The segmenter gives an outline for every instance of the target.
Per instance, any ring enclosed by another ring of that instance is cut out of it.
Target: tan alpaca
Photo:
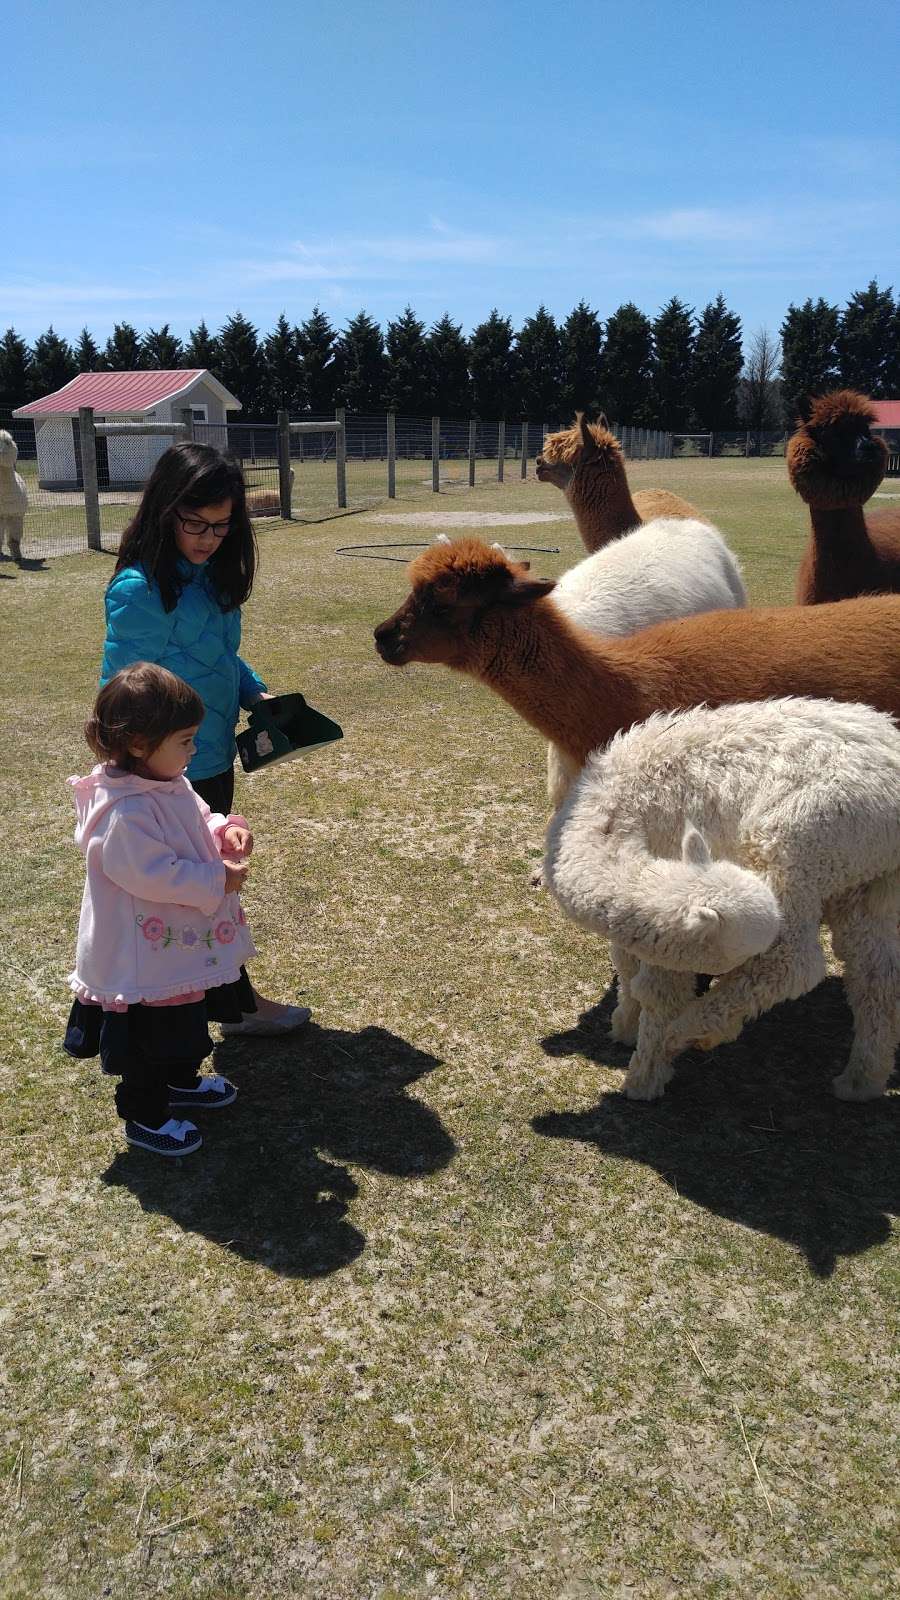
[[[11,435],[5,430],[0,430],[0,554],[5,540],[8,544],[10,553],[17,562],[21,562],[21,543],[23,535],[24,518],[28,503],[28,496],[24,481],[15,469],[18,453],[17,445]]]
[[[499,694],[581,768],[590,752],[653,712],[803,694],[859,702],[900,716],[900,595],[865,598],[828,606],[709,612],[656,625],[624,639],[598,638],[568,620],[550,598],[554,581],[531,578],[526,568],[478,541],[467,539],[430,547],[410,564],[411,594],[397,612],[375,629],[376,647],[385,661],[398,667],[412,661],[440,663],[471,674]]]
[[[870,431],[876,416],[871,400],[853,390],[840,390],[815,398],[806,396],[799,403],[800,424],[787,446],[786,457],[790,483],[809,507],[810,537],[798,570],[796,598],[799,604],[818,604],[866,594],[900,591],[900,511],[893,508],[864,514],[862,507],[880,485],[886,468],[887,450],[884,440]]]
[[[697,518],[701,514],[688,502],[666,490],[646,490],[631,494],[627,480],[622,450],[603,417],[597,423],[589,424],[580,412],[575,423],[570,429],[548,435],[535,465],[538,481],[554,483],[564,494],[569,504],[585,547],[592,552],[642,523],[661,517]]]

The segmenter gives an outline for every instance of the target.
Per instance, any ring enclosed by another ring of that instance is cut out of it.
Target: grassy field
[[[2,1466],[6,1490],[0,1580],[4,1600],[145,1596],[343,1600],[579,1600],[726,1596],[870,1600],[895,1594],[899,1559],[896,1455],[900,1094],[862,1107],[835,1102],[829,1085],[850,1044],[840,980],[760,1020],[737,1044],[682,1059],[663,1102],[632,1106],[619,1093],[627,1054],[607,1036],[610,970],[605,945],[575,931],[527,880],[542,847],[543,745],[500,699],[440,668],[388,669],[375,657],[370,630],[407,592],[403,565],[335,555],[338,544],[429,538],[434,530],[357,517],[311,527],[261,523],[262,574],[245,614],[244,654],[276,690],[299,689],[345,727],[343,743],[237,783],[258,842],[246,905],[261,953],[253,974],[266,992],[312,1004],[315,1025],[295,1040],[221,1043],[214,1064],[241,1087],[235,1107],[205,1119],[203,1150],[171,1166],[123,1146],[109,1080],[59,1050],[83,873],[64,776],[90,763],[79,732],[94,692],[110,556],[65,557],[35,571],[0,565],[7,713],[0,1046],[4,1089]],[[787,603],[806,525],[778,461],[638,463],[633,485],[674,487],[716,520],[743,559],[754,603]],[[397,512],[485,512],[485,538],[561,549],[531,556],[534,572],[559,573],[580,554],[570,521],[491,528],[488,513],[564,510],[556,490],[514,480],[501,489],[404,502]]]

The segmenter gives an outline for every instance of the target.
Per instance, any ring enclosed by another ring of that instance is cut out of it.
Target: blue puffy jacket
[[[139,565],[123,569],[111,581],[104,596],[107,629],[100,676],[101,687],[120,670],[137,661],[148,661],[161,665],[188,682],[202,699],[206,712],[196,738],[196,751],[186,775],[199,781],[230,769],[236,752],[234,733],[241,707],[248,708],[267,686],[238,655],[241,632],[240,609],[223,612],[216,598],[206,566],[194,566],[181,557],[177,571],[184,585],[174,610],[165,612],[158,587]]]

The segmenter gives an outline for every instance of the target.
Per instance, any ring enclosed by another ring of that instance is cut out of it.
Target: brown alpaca
[[[590,425],[580,412],[575,423],[570,429],[548,435],[535,465],[538,481],[554,483],[566,496],[585,547],[592,552],[639,525],[659,517],[699,518],[700,513],[687,501],[665,490],[638,491],[633,497],[629,489],[621,447],[608,428],[605,417]]]
[[[798,570],[796,596],[799,604],[808,605],[841,600],[865,594],[900,591],[900,510],[890,509],[864,515],[862,508],[881,482],[885,472],[887,451],[884,441],[870,430],[876,414],[868,398],[849,389],[817,397],[804,397],[799,404],[800,426],[789,442],[786,455],[790,483],[809,506],[811,533]]]
[[[430,548],[410,564],[411,594],[397,612],[375,629],[376,646],[384,661],[399,667],[411,661],[442,663],[481,679],[581,767],[590,751],[605,744],[619,731],[645,719],[652,712],[792,695],[828,696],[900,714],[900,596],[860,599],[833,606],[711,612],[656,625],[626,638],[600,639],[567,620],[549,597],[554,581],[529,578],[527,565],[510,562],[501,552],[470,538]]]

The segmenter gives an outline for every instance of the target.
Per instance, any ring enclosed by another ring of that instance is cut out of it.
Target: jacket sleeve
[[[202,862],[180,859],[162,837],[152,815],[146,810],[124,804],[116,808],[102,843],[102,867],[107,877],[119,887],[137,898],[166,904],[193,907],[211,916],[224,897],[226,872],[223,861]]]
[[[249,709],[253,704],[267,688],[266,684],[241,657],[236,656],[239,672],[239,704],[244,709]]]
[[[138,661],[160,662],[166,651],[175,623],[175,611],[166,614],[158,589],[151,585],[139,568],[126,568],[111,581],[105,596],[106,624],[107,628],[100,677],[101,687],[121,669]]]

